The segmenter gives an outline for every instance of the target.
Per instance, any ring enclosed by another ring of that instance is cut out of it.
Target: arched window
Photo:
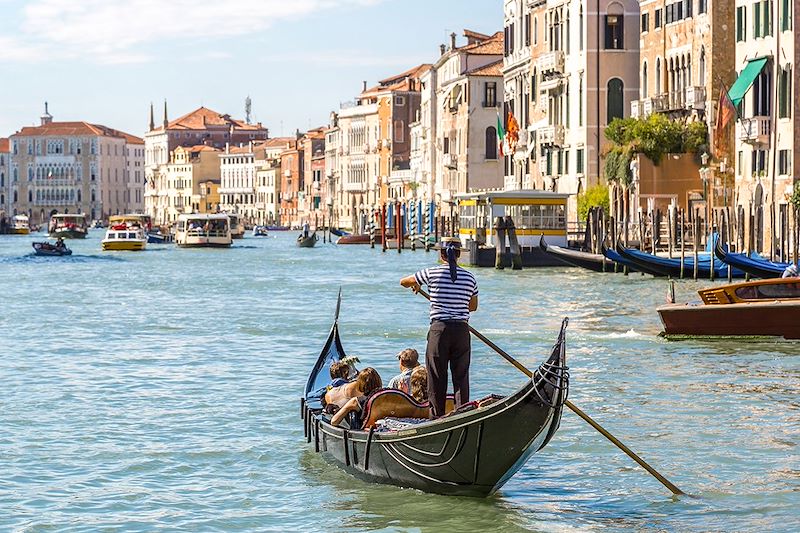
[[[706,62],[705,51],[704,47],[701,47],[699,63],[698,82],[699,86],[705,86],[706,82]]]
[[[14,191],[13,198],[13,202],[16,203],[18,202],[18,192],[16,191]]]
[[[621,79],[617,78],[611,78],[607,84],[607,124],[616,118],[623,118],[624,99],[623,96],[623,83]]]
[[[662,71],[661,62],[660,56],[656,61],[655,84],[655,95],[659,95],[662,94],[661,75],[661,69]]]
[[[496,160],[498,155],[497,146],[497,141],[498,141],[496,128],[493,126],[488,126],[485,131],[485,159],[490,160]]]
[[[33,192],[34,191],[30,190],[28,192],[28,201],[29,203],[33,203]]]
[[[642,70],[641,93],[642,98],[648,98],[648,67],[647,60],[643,62]]]

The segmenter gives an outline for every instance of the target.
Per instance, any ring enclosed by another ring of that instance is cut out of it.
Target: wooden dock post
[[[517,236],[514,222],[511,216],[505,216],[505,225],[508,237],[511,254],[511,262],[513,270],[519,270],[523,269],[521,252]]]
[[[398,201],[396,204],[396,215],[395,234],[397,245],[397,250],[398,254],[402,252],[403,232],[403,225],[402,208],[402,204]]]
[[[424,218],[424,248],[426,252],[430,252],[430,222],[431,224],[430,215],[430,208],[431,206],[429,202],[425,202],[425,209],[423,214]]]
[[[370,248],[373,249],[375,248],[375,225],[376,227],[375,221],[376,213],[374,208],[370,208],[370,225],[369,229],[370,241]]]
[[[498,216],[496,218],[494,226],[496,238],[496,254],[495,269],[505,269],[505,258],[506,238],[505,223],[502,217]]]
[[[416,202],[412,199],[409,204],[411,212],[409,216],[410,226],[409,225],[410,235],[410,247],[412,251],[416,251],[416,240],[419,234],[418,221],[416,206]]]
[[[673,257],[673,247],[674,229],[673,225],[674,219],[674,215],[673,208],[670,206],[667,211],[668,237],[668,256],[671,260]]]
[[[693,279],[696,280],[698,279],[698,271],[699,249],[700,243],[701,221],[699,213],[699,208],[695,212],[694,220],[693,235],[693,257],[694,261],[693,268]]]
[[[680,267],[680,278],[684,280],[685,274],[685,232],[686,228],[685,223],[685,212],[683,208],[681,208],[679,213],[680,233],[680,256],[681,260]]]
[[[381,240],[382,252],[387,252],[387,207],[386,203],[381,203]]]

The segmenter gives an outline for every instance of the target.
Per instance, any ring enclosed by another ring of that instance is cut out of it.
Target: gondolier
[[[469,369],[471,353],[470,334],[468,327],[470,313],[478,308],[478,288],[474,275],[456,264],[461,250],[460,239],[453,237],[445,237],[438,247],[441,259],[445,264],[424,269],[400,280],[401,286],[418,291],[422,285],[426,285],[430,293],[430,327],[427,338],[426,363],[429,375],[428,389],[433,417],[444,416],[449,367],[452,374],[456,408],[469,401]]]

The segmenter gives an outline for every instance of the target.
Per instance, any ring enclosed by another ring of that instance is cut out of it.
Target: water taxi
[[[30,233],[30,227],[28,215],[20,214],[18,215],[14,215],[12,219],[10,231],[11,234],[19,234],[26,235]]]
[[[664,327],[663,335],[670,338],[693,337],[769,336],[800,340],[800,278],[781,278],[737,283],[698,290],[702,302],[678,304],[673,303],[660,307],[657,311]]]
[[[471,266],[495,266],[499,238],[498,230],[503,228],[505,235],[503,241],[509,248],[508,233],[504,229],[509,216],[513,222],[521,253],[523,266],[564,266],[563,262],[541,250],[539,245],[542,234],[547,244],[566,248],[568,239],[566,218],[568,194],[537,190],[518,190],[514,191],[492,191],[462,194],[457,196],[459,223],[459,236],[467,253],[462,259]],[[498,217],[504,221],[504,226],[497,228]]]
[[[244,238],[245,232],[245,228],[240,219],[239,215],[235,213],[224,213],[229,217],[231,237],[234,239],[239,239]]]
[[[184,214],[179,216],[176,226],[175,243],[181,247],[230,247],[232,242],[229,214]]]
[[[74,239],[81,238],[86,238],[88,231],[87,219],[85,214],[81,213],[79,214],[56,214],[52,215],[49,225],[49,235],[53,238],[70,238]]]
[[[105,251],[140,251],[146,248],[147,241],[146,226],[143,226],[137,215],[117,215],[109,218],[109,225],[104,238],[101,242],[102,249]]]

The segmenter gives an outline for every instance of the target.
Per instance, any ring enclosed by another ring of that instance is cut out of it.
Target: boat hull
[[[117,240],[113,241],[102,241],[101,246],[104,251],[143,251],[146,247],[146,241],[126,241]]]
[[[765,260],[754,259],[742,253],[731,253],[724,250],[719,240],[714,249],[715,256],[723,262],[758,278],[765,279],[780,278],[790,263],[776,263]]]
[[[318,239],[315,233],[307,237],[298,236],[296,243],[298,247],[305,248],[310,248],[315,246]]]
[[[62,249],[57,249],[51,246],[43,246],[44,243],[32,243],[35,255],[40,256],[49,256],[53,257],[64,256],[68,256],[72,255],[72,250],[66,248]]]
[[[10,228],[12,229],[8,232],[11,234],[23,235],[27,235],[31,232],[29,228]]]
[[[597,272],[615,272],[614,263],[601,254],[596,254],[563,248],[559,246],[548,245],[542,235],[540,239],[539,247],[545,253],[573,266],[579,267]]]
[[[790,302],[770,301],[764,302],[742,303],[719,305],[670,304],[657,309],[664,328],[663,335],[698,336],[774,336],[789,339],[800,339],[800,302]]]
[[[681,258],[669,258],[657,256],[631,248],[626,248],[619,243],[616,250],[619,255],[636,266],[641,271],[657,276],[681,277]],[[730,268],[730,277],[738,279],[745,277],[745,272],[719,261],[706,253],[698,259],[697,268],[698,278],[710,278],[713,268],[715,279],[723,279],[728,277]],[[694,273],[694,258],[692,254],[683,258],[683,277],[692,277]]]
[[[57,230],[50,232],[49,235],[51,238],[74,239],[85,239],[87,235],[87,231],[78,229],[57,229]]]

